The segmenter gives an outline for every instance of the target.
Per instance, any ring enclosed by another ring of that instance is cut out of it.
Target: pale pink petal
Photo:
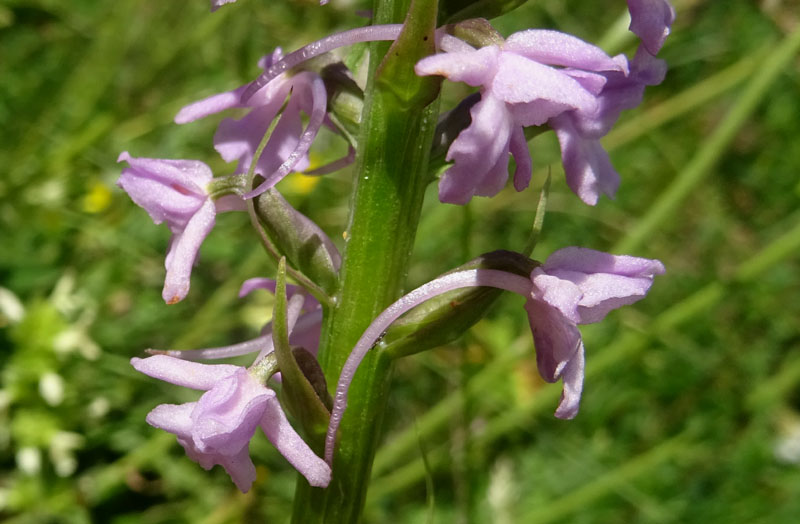
[[[514,176],[514,187],[517,191],[521,191],[528,187],[532,174],[532,161],[527,141],[525,137],[522,126],[518,126],[513,128],[509,144],[509,149],[515,160],[516,166]]]
[[[589,205],[595,205],[601,193],[610,197],[614,197],[620,182],[619,175],[611,163],[608,155],[598,140],[592,139],[584,139],[575,129],[568,115],[564,114],[552,120],[551,125],[555,131],[561,147],[562,161],[568,185],[573,192]]]
[[[454,161],[454,165],[442,175],[439,185],[439,197],[442,202],[461,204],[468,202],[485,176],[497,165],[503,155],[507,158],[512,122],[503,102],[491,96],[484,96],[470,110],[472,121],[470,125],[460,133],[450,146],[446,159]]]
[[[209,390],[222,380],[232,375],[242,367],[223,364],[211,365],[183,360],[164,355],[155,355],[143,359],[137,358],[131,358],[131,365],[138,371],[146,375],[180,386],[201,390]]]
[[[573,323],[577,324],[580,320],[580,316],[578,312],[578,306],[583,294],[582,290],[573,282],[559,278],[545,271],[540,267],[536,267],[530,276],[533,285],[531,296],[534,300],[544,302],[554,309],[558,310],[563,317]]]
[[[533,336],[535,346],[538,370],[543,379],[549,382],[556,382],[562,375],[570,361],[575,358],[576,353],[582,345],[580,333],[574,323],[563,316],[559,310],[539,300],[533,299],[527,301],[525,306]]]
[[[178,124],[185,124],[232,108],[241,107],[241,96],[246,88],[246,85],[234,90],[213,95],[202,100],[190,104],[181,108],[173,121]]]
[[[605,71],[620,70],[620,65],[605,53],[602,49],[587,43],[576,37],[558,31],[530,29],[510,35],[503,46],[503,51],[518,54],[531,60],[544,64],[572,67],[593,71]]]
[[[640,38],[650,54],[656,55],[663,45],[666,38],[670,33],[670,29],[675,17],[675,10],[667,0],[628,0],[628,6],[631,17],[630,30]]]
[[[267,404],[260,425],[268,439],[275,447],[308,481],[311,486],[318,487],[325,487],[329,484],[331,477],[331,469],[321,458],[317,456],[291,426],[277,399],[271,399]]]
[[[541,100],[547,101],[560,107],[562,111],[567,109],[592,110],[596,107],[595,96],[584,88],[578,81],[556,69],[536,62],[512,53],[502,53],[498,60],[498,69],[489,89],[492,95],[510,104],[525,103]],[[540,115],[537,123],[542,123],[557,113]]]
[[[169,255],[166,264],[166,274],[164,287],[161,295],[167,304],[173,304],[185,298],[189,291],[191,270],[201,245],[205,238],[214,226],[216,213],[214,203],[209,199],[204,202],[202,206],[191,218],[182,232],[176,232],[169,251]]]
[[[560,402],[555,414],[556,418],[567,419],[572,419],[577,415],[580,403],[582,393],[585,371],[585,352],[583,343],[580,341],[579,346],[574,355],[565,365],[561,375],[562,381],[562,393]]]
[[[657,260],[624,255],[614,255],[590,249],[572,246],[560,249],[549,256],[542,267],[548,272],[555,270],[568,270],[586,273],[608,273],[632,277],[650,277],[664,273],[665,269],[662,263]]]
[[[421,76],[427,76],[434,75],[443,76],[454,82],[463,82],[473,86],[489,85],[496,72],[497,62],[500,55],[500,49],[496,46],[488,46],[474,51],[443,53],[433,55],[420,60],[415,67],[415,72]]]
[[[152,426],[164,430],[182,437],[190,435],[192,427],[191,413],[197,403],[194,402],[176,405],[174,404],[162,404],[157,406],[149,412],[146,418],[146,422]]]
[[[225,455],[233,455],[248,444],[263,414],[268,400],[275,398],[275,393],[261,384],[249,374],[245,368],[239,367],[233,374],[221,380],[211,389],[201,396],[191,415],[193,423],[192,435],[195,446],[202,451],[211,451]]]

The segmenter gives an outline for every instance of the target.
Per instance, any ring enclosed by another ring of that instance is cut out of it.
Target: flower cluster
[[[525,261],[513,269],[476,266],[444,274],[400,298],[370,323],[342,369],[332,407],[323,378],[322,385],[311,376],[322,369],[315,360],[325,306],[336,307],[342,259],[332,241],[307,217],[296,211],[273,187],[288,174],[309,168],[308,151],[323,124],[348,135],[328,105],[339,86],[324,81],[319,71],[298,67],[316,56],[352,43],[399,39],[403,25],[384,25],[350,30],[320,40],[285,56],[279,48],[258,62],[263,72],[254,82],[185,106],[174,119],[180,125],[230,109],[246,110],[244,117],[222,119],[214,137],[214,148],[226,162],[237,162],[232,175],[215,177],[209,167],[200,161],[138,158],[122,152],[118,161],[128,162],[117,183],[158,223],[166,222],[172,234],[167,254],[163,298],[169,305],[184,299],[189,293],[191,272],[201,245],[222,211],[248,211],[269,254],[279,261],[279,285],[271,279],[251,278],[242,285],[240,297],[260,288],[283,294],[287,271],[300,285],[289,287],[286,308],[276,306],[277,328],[269,322],[257,338],[229,346],[194,350],[151,350],[152,356],[130,360],[135,369],[151,377],[204,392],[195,403],[158,405],[147,417],[147,423],[175,434],[189,457],[207,469],[221,464],[241,491],[248,491],[255,479],[255,468],[249,455],[249,444],[259,426],[274,446],[316,488],[329,484],[337,433],[347,402],[347,392],[360,362],[399,317],[431,299],[457,289],[491,287],[523,295],[541,377],[550,382],[562,381],[562,397],[554,416],[572,419],[578,412],[584,380],[584,347],[578,325],[601,321],[611,310],[641,300],[664,268],[660,261],[572,247],[557,250],[543,264],[516,253]],[[439,199],[446,203],[467,204],[473,196],[494,196],[507,184],[510,157],[515,158],[514,187],[520,192],[531,182],[532,164],[524,128],[547,125],[558,137],[568,186],[587,204],[595,205],[602,193],[613,198],[620,180],[600,142],[623,111],[639,104],[646,86],[662,82],[666,68],[656,57],[675,17],[668,0],[628,0],[632,30],[642,41],[634,57],[614,56],[573,36],[552,30],[530,29],[502,38],[491,28],[489,38],[470,37],[469,30],[447,34],[451,26],[435,32],[436,53],[410,64],[418,76],[439,76],[478,88],[477,102],[460,104],[453,112],[464,111],[456,133],[441,135],[449,166],[439,179]],[[283,396],[291,415],[306,405],[316,418],[313,425],[298,415],[303,431],[329,423],[323,461],[292,427],[275,392],[267,385],[270,378],[283,381],[284,393],[294,388],[300,375],[313,393]],[[251,367],[196,362],[257,353]],[[292,346],[305,347],[311,371],[294,361]],[[212,11],[236,0],[211,0]],[[331,164],[338,167],[353,160],[350,156]],[[444,318],[459,306],[447,303]],[[471,27],[490,27],[484,19]]]
[[[631,28],[645,43],[631,63],[623,54],[611,58],[599,48],[570,35],[551,30],[527,30],[510,35],[502,44],[492,44],[477,49],[462,41],[443,46],[444,52],[421,60],[416,66],[418,75],[437,75],[480,88],[481,100],[471,108],[471,123],[451,144],[446,159],[454,163],[441,178],[439,192],[441,201],[464,205],[473,195],[493,196],[504,187],[508,176],[509,153],[515,158],[514,186],[519,191],[527,187],[531,176],[531,161],[522,127],[549,124],[558,134],[568,186],[587,204],[595,205],[601,193],[614,197],[620,179],[598,140],[607,133],[623,109],[629,109],[639,104],[645,86],[661,83],[665,72],[664,64],[652,56],[660,48],[675,15],[667,0],[630,1]]]

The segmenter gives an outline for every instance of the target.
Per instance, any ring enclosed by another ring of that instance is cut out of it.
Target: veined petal
[[[587,273],[607,273],[631,277],[650,277],[666,272],[663,264],[658,260],[622,255],[614,255],[590,249],[578,247],[565,247],[551,254],[542,266],[548,273],[555,270],[566,270]]]
[[[325,487],[329,484],[331,477],[331,469],[321,458],[317,456],[291,426],[278,401],[273,398],[268,402],[260,425],[268,439],[275,447],[308,481],[311,486],[318,487]]]
[[[576,353],[582,345],[580,333],[575,324],[561,314],[559,310],[542,301],[535,299],[529,299],[525,305],[534,341],[539,372],[543,379],[549,382],[555,382],[561,377],[570,361],[575,357]]]
[[[573,67],[591,71],[608,71],[621,70],[621,65],[616,62],[601,49],[569,34],[551,30],[543,30],[531,29],[510,35],[503,46],[503,51],[517,54],[543,64]]]
[[[169,255],[166,264],[166,275],[162,296],[167,304],[173,304],[185,298],[189,291],[191,270],[201,245],[205,238],[214,226],[216,213],[214,203],[209,199],[204,202],[202,206],[191,218],[182,232],[176,234],[173,242],[170,247]]]
[[[241,367],[225,364],[211,365],[188,361],[163,355],[155,355],[143,359],[137,358],[131,358],[131,364],[137,371],[154,378],[180,386],[201,390],[208,390],[215,386],[218,382],[234,374]]]
[[[152,426],[169,432],[184,438],[190,435],[192,427],[191,413],[197,403],[191,402],[177,405],[173,404],[162,404],[157,406],[149,412],[146,418],[146,422]]]
[[[472,86],[488,85],[491,81],[495,74],[500,51],[497,46],[487,46],[475,51],[441,53],[424,58],[415,65],[415,72],[421,76],[439,75],[445,77],[452,81],[466,83]]]
[[[551,120],[551,124],[556,133],[561,149],[563,163],[568,185],[584,202],[590,205],[595,205],[601,193],[613,198],[619,185],[620,179],[619,175],[613,167],[608,155],[598,140],[592,139],[584,139],[575,129],[568,114],[563,114]]]
[[[506,155],[507,162],[508,144],[513,123],[503,102],[489,95],[485,94],[470,110],[472,121],[469,126],[460,133],[450,146],[446,159],[454,161],[454,165],[442,175],[439,185],[439,195],[442,202],[464,204],[475,194],[476,189],[492,168],[496,166],[501,156]]]
[[[568,109],[575,109],[587,111],[593,110],[596,106],[595,96],[584,88],[579,82],[567,75],[553,68],[512,53],[502,53],[498,60],[498,69],[489,90],[492,95],[510,104],[528,103],[541,100],[562,106],[561,111]],[[541,115],[539,119],[541,123],[559,113]]]
[[[580,316],[577,309],[583,294],[582,290],[572,281],[562,279],[549,273],[544,271],[541,267],[537,267],[530,275],[533,285],[531,296],[534,300],[542,301],[559,311],[564,318],[572,323],[577,324],[580,320]]]
[[[241,106],[240,98],[247,86],[242,86],[234,90],[213,95],[206,98],[190,104],[180,109],[173,121],[177,124],[185,124],[225,110],[235,108]]]

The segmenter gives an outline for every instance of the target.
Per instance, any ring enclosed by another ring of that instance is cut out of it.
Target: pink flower
[[[612,310],[635,302],[646,296],[655,275],[664,273],[664,267],[659,261],[628,256],[617,256],[579,247],[568,247],[553,253],[542,266],[535,269],[530,276],[533,285],[526,306],[536,348],[537,362],[540,374],[547,382],[563,381],[562,398],[555,415],[560,418],[573,418],[577,413],[581,395],[584,375],[584,348],[577,325],[599,322]]]
[[[542,266],[536,267],[527,278],[515,273],[490,269],[471,269],[447,273],[411,291],[386,308],[367,328],[355,345],[343,367],[338,382],[325,443],[325,461],[332,463],[337,432],[347,405],[348,391],[360,363],[395,320],[428,300],[453,290],[474,287],[492,287],[513,292],[526,297],[526,309],[534,340],[540,374],[549,382],[563,381],[562,398],[554,416],[561,418],[573,418],[578,412],[584,377],[584,348],[577,325],[598,322],[611,310],[638,301],[646,295],[655,275],[664,273],[664,267],[659,261],[628,256],[616,256],[584,248],[568,247],[553,253]]]
[[[135,369],[149,376],[182,386],[205,391],[198,401],[178,405],[160,404],[147,415],[147,422],[153,426],[175,434],[189,457],[208,470],[217,464],[223,466],[242,493],[248,491],[256,477],[255,468],[249,456],[249,443],[257,427],[261,427],[267,437],[283,456],[315,487],[324,487],[329,483],[331,472],[327,464],[314,453],[290,425],[273,391],[265,386],[244,367],[223,364],[213,365],[192,362],[164,355],[156,355],[144,359],[134,358],[130,361]]]
[[[567,34],[546,30],[528,30],[513,34],[501,45],[491,45],[477,49],[455,39],[442,39],[445,52],[425,58],[415,66],[418,75],[438,75],[481,88],[481,99],[470,111],[472,122],[451,144],[446,158],[455,164],[442,175],[439,188],[440,201],[465,205],[474,195],[491,196],[503,189],[508,177],[509,154],[514,155],[517,165],[513,183],[518,191],[527,187],[531,176],[531,161],[522,127],[542,124],[568,110],[595,111],[598,104],[597,97],[606,81],[601,73],[614,71],[627,74],[626,63],[622,57],[611,58],[600,49]]]
[[[126,191],[134,202],[146,210],[157,225],[165,221],[173,234],[165,260],[166,274],[162,297],[169,304],[173,304],[185,298],[189,291],[191,270],[203,241],[214,226],[217,212],[243,208],[242,200],[231,196],[214,201],[210,198],[207,187],[213,177],[210,167],[200,161],[141,158],[132,157],[126,152],[122,152],[117,162],[126,161],[131,166],[124,169],[117,183]]]
[[[227,118],[221,122],[214,138],[215,147],[226,162],[238,161],[237,173],[245,173],[249,169],[259,145],[274,119],[280,117],[265,148],[257,162],[256,171],[267,179],[257,188],[246,194],[246,198],[254,197],[272,187],[290,172],[304,170],[308,167],[307,153],[326,117],[327,97],[323,80],[315,73],[305,71],[292,75],[282,73],[257,91],[242,104],[241,97],[250,85],[242,86],[232,91],[221,93],[191,104],[181,109],[175,118],[175,123],[184,124],[231,108],[251,108],[250,112],[239,120]],[[266,71],[283,57],[281,50],[277,48],[271,56],[262,57],[258,64]],[[306,129],[302,128],[301,111],[310,116]],[[281,111],[288,95],[290,100]]]

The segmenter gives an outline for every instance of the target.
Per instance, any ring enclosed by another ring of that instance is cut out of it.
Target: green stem
[[[426,52],[418,45],[396,46],[382,63],[389,45],[375,43],[372,47],[357,161],[355,185],[343,259],[340,290],[335,299],[335,306],[328,309],[323,327],[319,358],[330,388],[334,388],[342,367],[354,344],[374,318],[400,295],[404,285],[419,219],[428,173],[429,154],[438,113],[438,103],[430,103],[431,84],[408,80],[413,77],[413,66]],[[392,366],[388,360],[373,353],[364,360],[350,388],[348,408],[341,423],[333,468],[333,480],[327,489],[311,488],[301,477],[298,481],[292,521],[305,524],[355,522],[360,519],[384,412]],[[407,24],[407,35],[413,35],[416,42],[429,42],[432,50],[436,0],[414,0],[413,10],[419,17]],[[375,23],[394,23],[402,21],[409,8],[408,0],[376,0]],[[322,454],[322,436],[317,435],[313,445]]]

